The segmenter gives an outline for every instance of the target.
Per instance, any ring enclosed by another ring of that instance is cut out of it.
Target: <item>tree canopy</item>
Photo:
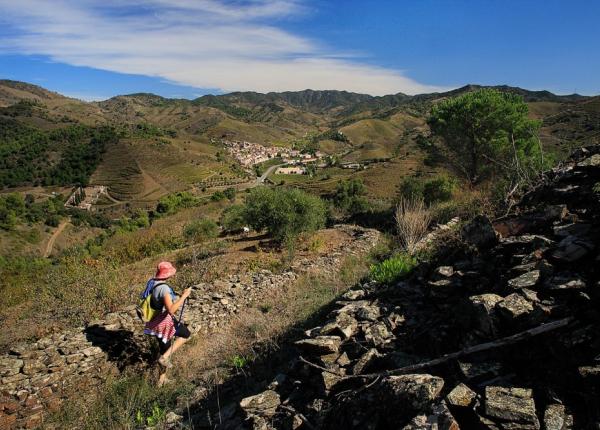
[[[445,144],[447,157],[472,185],[488,177],[498,174],[514,178],[529,169],[540,168],[542,163],[541,150],[537,136],[540,125],[539,121],[528,119],[528,107],[520,96],[491,89],[484,89],[445,100],[433,106],[428,122],[433,134],[441,138]]]

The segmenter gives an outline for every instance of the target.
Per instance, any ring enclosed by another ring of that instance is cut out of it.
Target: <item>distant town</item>
[[[223,143],[231,156],[243,166],[249,168],[255,165],[277,158],[281,158],[282,162],[285,166],[279,167],[276,172],[278,174],[302,174],[306,173],[305,166],[312,163],[318,163],[316,167],[325,167],[323,160],[327,155],[317,150],[315,153],[303,153],[298,150],[278,146],[268,147],[255,143],[244,141],[232,141],[224,140]]]

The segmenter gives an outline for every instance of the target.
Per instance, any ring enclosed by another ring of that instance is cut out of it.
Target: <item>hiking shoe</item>
[[[158,360],[159,365],[167,369],[172,367],[173,366],[169,359],[165,359],[164,357],[160,357]]]

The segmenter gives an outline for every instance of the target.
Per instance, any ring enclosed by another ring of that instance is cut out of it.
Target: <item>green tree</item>
[[[366,193],[366,189],[362,180],[357,178],[338,182],[333,198],[333,202],[336,208],[338,208],[346,212],[350,215],[353,215],[367,211],[369,206],[367,199],[364,197]]]
[[[298,189],[273,189],[265,187],[257,187],[252,190],[246,198],[245,211],[245,217],[248,224],[258,231],[265,230],[269,232],[276,242],[290,246],[301,233],[314,231],[324,226],[326,218],[326,206],[320,198],[306,193]]]
[[[447,150],[446,156],[471,184],[476,184],[487,177],[497,174],[506,177],[511,181],[517,180],[529,171],[541,168],[542,158],[537,134],[540,126],[539,121],[528,119],[528,107],[520,96],[491,89],[484,89],[445,100],[433,106],[428,122],[433,134],[442,138]]]
[[[232,187],[229,187],[223,191],[223,193],[227,199],[228,197],[228,199],[233,202],[235,200],[236,194],[236,189]]]
[[[243,227],[247,225],[246,221],[245,208],[243,205],[233,205],[226,208],[223,212],[221,216],[220,223],[223,228],[226,232],[236,232],[242,230]]]
[[[183,233],[185,238],[189,241],[196,243],[200,243],[210,239],[216,238],[219,232],[219,228],[215,222],[209,219],[202,219],[193,221],[185,227]]]

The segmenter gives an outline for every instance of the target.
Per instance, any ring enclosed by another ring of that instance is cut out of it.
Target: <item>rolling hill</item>
[[[381,196],[380,180],[394,181],[383,188],[392,191],[403,176],[419,172],[427,174],[433,171],[422,164],[425,154],[416,141],[419,136],[428,134],[426,117],[432,103],[483,87],[470,85],[448,92],[409,96],[401,93],[379,97],[342,91],[306,91],[274,93],[237,92],[229,94],[203,96],[194,100],[166,98],[152,94],[144,93],[117,96],[101,102],[86,102],[70,98],[28,83],[0,79],[0,119],[3,147],[15,142],[15,135],[35,133],[47,134],[77,126],[88,127],[91,131],[103,126],[113,127],[119,134],[119,140],[107,146],[99,162],[89,174],[91,183],[108,185],[115,201],[142,204],[151,202],[170,192],[187,189],[210,177],[230,178],[233,184],[243,176],[229,159],[217,159],[221,139],[250,141],[267,145],[293,145],[307,135],[320,135],[329,130],[340,131],[348,138],[347,142],[320,139],[321,150],[337,156],[344,162],[384,161],[388,164],[373,165],[373,179],[368,171],[360,173],[373,193]],[[498,90],[520,94],[529,105],[531,116],[542,120],[541,140],[550,150],[562,153],[585,142],[597,142],[600,138],[600,97],[588,97],[577,95],[558,96],[546,91],[530,91],[515,87],[497,86]],[[35,160],[20,158],[18,150],[13,152],[16,165],[58,165],[72,143],[61,141],[40,151]],[[331,188],[326,182],[306,184],[312,181],[303,177],[299,185],[323,190]],[[11,184],[23,186],[35,185],[26,178]]]

